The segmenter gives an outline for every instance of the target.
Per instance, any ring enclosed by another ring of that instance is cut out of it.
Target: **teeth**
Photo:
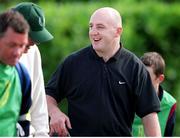
[[[94,41],[99,41],[101,39],[94,39]]]

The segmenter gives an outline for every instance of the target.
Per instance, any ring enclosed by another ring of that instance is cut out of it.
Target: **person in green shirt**
[[[9,10],[0,14],[0,136],[6,137],[19,136],[21,136],[16,133],[18,133],[17,128],[21,128],[20,133],[26,133],[21,135],[26,137],[28,134],[28,126],[29,122],[24,120],[24,118],[28,117],[26,115],[30,106],[30,104],[26,104],[24,103],[31,102],[28,98],[30,96],[27,92],[25,96],[23,92],[22,92],[24,88],[22,88],[21,84],[21,80],[20,76],[22,77],[24,76],[20,75],[19,74],[18,70],[19,71],[16,67],[18,64],[19,59],[24,51],[28,42],[28,36],[29,26],[25,19],[18,12],[10,10]],[[24,85],[25,89],[29,89],[31,87],[28,85]],[[22,68],[21,67],[20,64],[18,67]]]
[[[150,74],[153,85],[156,91],[160,101],[161,110],[158,114],[159,121],[161,129],[162,136],[173,136],[173,131],[175,123],[175,118],[176,112],[175,114],[176,106],[176,100],[167,92],[162,88],[161,84],[164,80],[165,76],[164,74],[165,68],[165,62],[161,55],[159,53],[155,52],[147,52],[141,57],[141,61],[143,62],[147,69]],[[141,122],[141,120],[136,114],[136,116],[134,120],[132,134],[133,132],[133,136],[145,136],[144,133],[143,126]]]

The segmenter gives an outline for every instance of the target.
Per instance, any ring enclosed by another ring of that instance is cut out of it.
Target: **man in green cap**
[[[20,62],[24,64],[28,70],[29,73],[31,78],[32,86],[32,90],[31,94],[32,100],[32,105],[30,110],[31,120],[31,126],[32,124],[31,131],[31,135],[38,136],[48,136],[49,129],[48,120],[48,115],[46,99],[44,85],[44,80],[42,70],[40,53],[38,49],[37,44],[39,44],[50,40],[54,38],[53,37],[48,31],[45,26],[45,17],[43,12],[41,8],[37,5],[33,3],[29,2],[23,2],[21,3],[20,3],[14,7],[12,9],[21,13],[27,21],[28,22],[30,27],[28,48],[27,46],[25,53],[26,54],[23,54],[20,60]]]

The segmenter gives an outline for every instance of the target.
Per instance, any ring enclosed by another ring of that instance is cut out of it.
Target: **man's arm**
[[[48,107],[48,111],[50,118],[50,135],[53,136],[55,134],[59,136],[68,136],[69,134],[67,128],[71,129],[71,126],[69,118],[62,112],[60,110],[58,107],[58,105],[55,99],[52,97],[48,95],[46,96],[47,100]]]
[[[143,117],[142,120],[144,127],[144,131],[146,136],[159,137],[161,137],[161,131],[158,119],[157,113],[153,112],[155,113],[151,113]]]
[[[48,136],[49,128],[48,118],[48,114],[46,98],[44,85],[44,81],[41,64],[41,58],[40,53],[37,46],[35,45],[29,49],[28,53],[22,55],[21,59],[20,57],[20,62],[24,64],[28,70],[29,73],[31,78],[32,86],[32,91],[31,95],[32,99],[32,105],[30,109],[31,121],[31,125],[30,134],[36,137],[40,137],[38,136],[44,137]]]

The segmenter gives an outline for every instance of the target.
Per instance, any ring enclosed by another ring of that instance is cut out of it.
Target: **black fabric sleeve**
[[[58,85],[61,74],[61,71],[62,65],[59,64],[59,65],[56,70],[52,75],[50,79],[45,87],[46,96],[47,95],[48,95],[52,97],[57,101],[55,102],[59,102],[60,101],[59,96],[58,89]]]
[[[159,112],[160,110],[160,102],[158,97],[152,84],[150,76],[144,65],[141,64],[141,62],[139,62],[134,70],[135,70],[135,75],[134,85],[135,95],[137,96],[136,107],[136,114],[141,118],[153,112]]]
[[[61,64],[59,64],[56,70],[52,75],[50,79],[45,87],[46,95],[48,95],[54,98],[58,104],[65,96],[65,90],[64,90],[66,86],[67,82],[66,84],[66,72],[67,72],[64,65],[65,64],[64,62]]]

